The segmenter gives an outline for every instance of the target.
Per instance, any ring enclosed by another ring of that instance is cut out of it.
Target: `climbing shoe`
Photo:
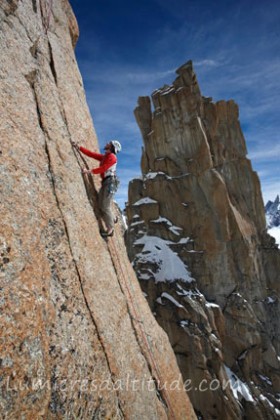
[[[100,232],[101,236],[105,238],[108,237],[112,237],[114,233],[114,229],[112,229],[111,232],[103,231]]]

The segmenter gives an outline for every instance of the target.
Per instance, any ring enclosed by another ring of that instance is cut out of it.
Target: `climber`
[[[111,207],[114,194],[117,188],[117,181],[116,173],[117,159],[116,154],[121,151],[121,144],[116,140],[112,140],[104,146],[105,153],[101,154],[90,151],[74,142],[71,142],[73,147],[80,151],[84,154],[101,162],[99,168],[88,170],[85,168],[81,169],[84,174],[101,174],[102,185],[98,194],[98,205],[101,212],[102,219],[103,219],[108,230],[100,232],[103,237],[113,236],[114,232],[114,224],[118,219],[114,219]]]

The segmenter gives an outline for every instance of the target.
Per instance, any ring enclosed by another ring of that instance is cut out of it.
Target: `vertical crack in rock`
[[[32,44],[32,45],[29,50],[33,58],[37,59],[38,46],[40,38],[39,36],[34,43],[33,41]]]
[[[52,47],[50,42],[48,42],[50,58],[50,68],[56,84],[57,86],[57,74],[56,72],[54,59],[53,54]]]
[[[36,100],[34,88],[34,84],[36,80],[37,76],[37,69],[32,70],[32,71],[25,75],[25,77],[28,82],[29,83],[32,90],[36,106],[36,109],[38,117],[38,121],[41,128],[42,130],[41,121],[40,113],[39,109],[38,104]]]
[[[32,5],[34,13],[37,13],[37,0],[32,0]]]
[[[97,202],[97,192],[92,179],[90,177],[87,183],[84,176],[83,180],[88,199],[89,202],[97,219],[98,223],[100,223],[100,215]],[[60,103],[59,110],[60,114],[63,121],[68,134],[69,139],[71,142],[72,137],[63,103],[59,98],[59,105]],[[50,55],[50,67],[56,84],[58,87],[58,82],[57,73],[55,67],[55,62],[51,44],[52,43],[48,42]],[[80,161],[81,159],[84,167],[88,168],[88,164],[82,155],[74,150],[75,155],[79,166],[81,168]]]
[[[51,17],[52,9],[52,1],[54,0],[39,0],[41,15],[42,25],[44,29],[45,34],[47,34],[49,27]]]
[[[34,79],[32,84],[36,106],[38,118],[39,125],[43,133],[45,140],[45,150],[48,161],[48,166],[50,175],[50,179],[53,193],[56,201],[58,210],[59,210],[64,227],[65,232],[68,240],[68,244],[79,282],[83,298],[91,320],[96,331],[97,336],[104,353],[112,382],[114,385],[114,377],[111,370],[110,361],[101,335],[98,329],[97,323],[95,321],[83,287],[82,279],[76,262],[73,253],[69,234],[67,225],[62,211],[60,205],[58,197],[56,193],[55,180],[54,175],[52,169],[51,158],[48,146],[48,141],[49,137],[47,132],[45,129],[41,116],[39,101],[37,97],[36,90],[34,87]],[[122,418],[126,418],[125,417],[121,404],[119,396],[118,395],[117,402],[118,400],[118,405]],[[67,127],[66,119],[64,119],[66,125]],[[117,396],[119,391],[116,391]],[[70,134],[68,130],[69,136]]]

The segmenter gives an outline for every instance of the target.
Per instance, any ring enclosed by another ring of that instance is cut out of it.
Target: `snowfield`
[[[169,248],[170,241],[166,241],[158,237],[146,235],[136,241],[134,245],[142,245],[144,246],[141,252],[135,256],[135,262],[142,264],[152,263],[156,267],[156,271],[151,270],[150,276],[143,273],[138,277],[142,280],[149,280],[152,276],[155,280],[155,282],[173,282],[177,280],[181,280],[189,283],[193,281],[187,267],[178,256],[178,255]]]
[[[280,245],[280,227],[274,227],[268,230],[268,232],[269,234],[275,238],[277,244]]]

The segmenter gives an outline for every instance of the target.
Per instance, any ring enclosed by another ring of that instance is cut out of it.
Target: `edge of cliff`
[[[186,394],[173,352],[166,335],[156,323],[144,298],[128,259],[120,232],[108,244],[99,236],[98,223],[93,210],[96,194],[95,186],[90,178],[82,178],[80,157],[74,153],[69,140],[75,140],[97,150],[97,140],[87,106],[81,77],[77,67],[73,49],[78,37],[78,27],[68,0],[23,2],[15,0],[0,4],[0,43],[2,55],[0,66],[1,94],[0,132],[1,136],[1,228],[0,235],[2,296],[1,301],[1,321],[3,328],[1,346],[2,392],[0,402],[1,414],[6,417],[47,418],[62,418],[75,416],[85,418],[196,418]],[[167,389],[160,389],[164,383]]]

